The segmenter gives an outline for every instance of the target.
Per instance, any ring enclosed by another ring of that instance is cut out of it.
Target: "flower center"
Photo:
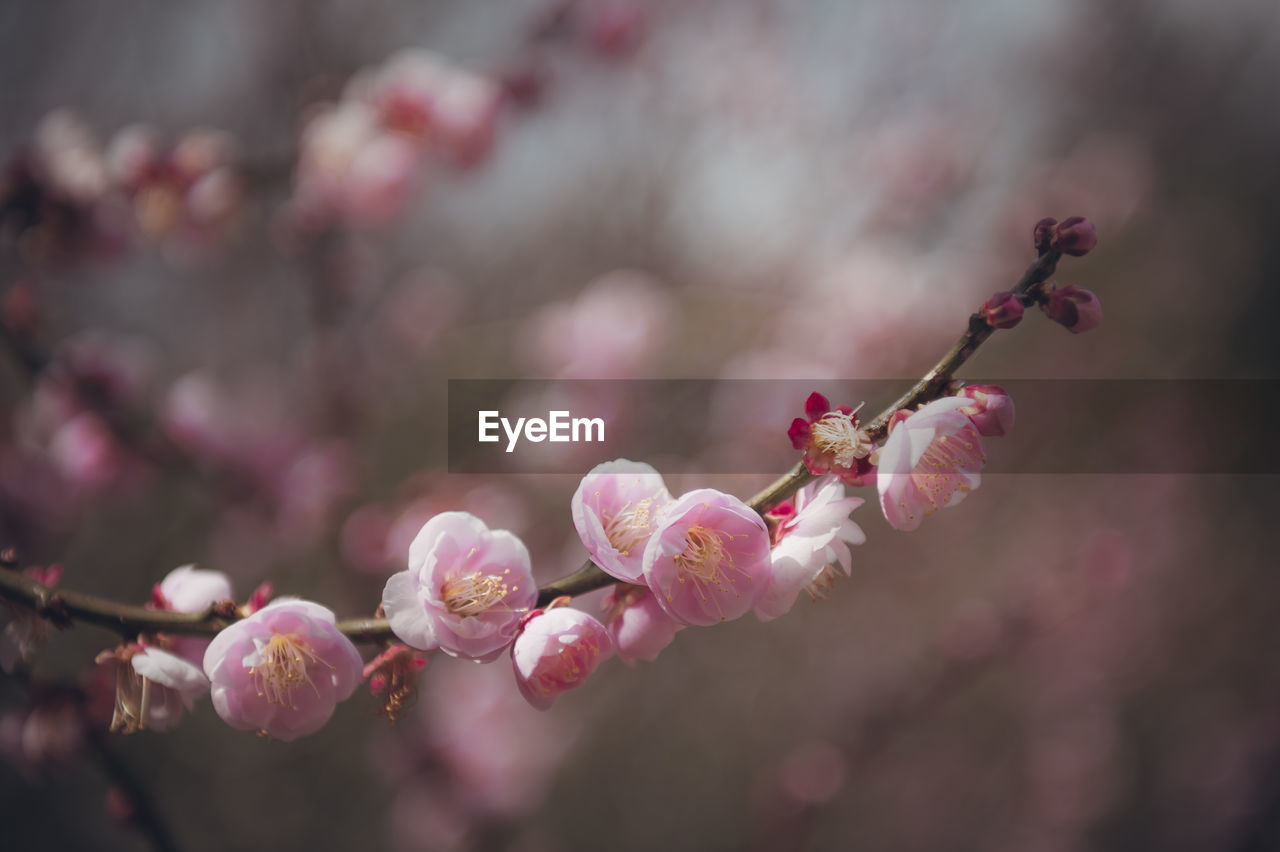
[[[250,668],[249,672],[257,687],[258,694],[266,698],[269,704],[292,706],[293,691],[305,684],[315,689],[308,670],[311,663],[323,663],[302,639],[295,634],[275,633],[260,651],[261,662]]]
[[[697,585],[714,584],[720,592],[728,591],[725,580],[731,585],[736,581],[728,578],[728,572],[735,569],[732,554],[728,552],[720,532],[695,524],[686,531],[686,548],[674,558],[680,583],[691,581]]]
[[[634,503],[628,503],[604,525],[604,530],[609,543],[623,556],[627,558],[636,547],[643,547],[651,534],[654,517],[654,500],[650,497]]]
[[[470,573],[454,577],[445,581],[442,588],[445,607],[449,612],[466,617],[476,615],[491,609],[502,601],[510,592],[518,590],[518,586],[508,586],[502,576],[475,571]]]
[[[949,505],[957,491],[967,492],[971,489],[963,474],[980,470],[986,460],[980,443],[972,427],[966,427],[953,435],[935,439],[930,444],[910,474],[921,495],[932,504],[927,513]]]
[[[812,425],[811,432],[814,442],[820,451],[831,456],[839,467],[851,467],[855,459],[864,458],[870,453],[872,446],[867,434],[857,428],[855,413],[845,414],[838,412],[829,412]]]

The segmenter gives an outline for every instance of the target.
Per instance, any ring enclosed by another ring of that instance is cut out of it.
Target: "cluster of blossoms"
[[[583,478],[571,501],[572,523],[593,561],[618,582],[605,602],[603,622],[559,598],[540,609],[529,553],[520,539],[465,512],[443,512],[428,519],[409,546],[408,567],[386,581],[381,608],[398,640],[366,665],[352,642],[337,626],[333,612],[313,602],[284,597],[268,603],[265,588],[237,608],[226,576],[185,565],[155,587],[152,607],[191,614],[210,610],[236,620],[210,640],[150,634],[99,655],[99,662],[114,666],[116,693],[112,730],[170,730],[199,697],[209,692],[216,712],[231,726],[289,740],[318,731],[364,679],[392,719],[410,702],[417,674],[432,650],[486,664],[509,652],[517,690],[533,707],[546,710],[561,693],[581,685],[614,652],[627,663],[654,659],[686,626],[711,626],[753,612],[763,622],[788,613],[803,590],[822,598],[837,576],[852,572],[852,548],[866,538],[849,516],[864,500],[844,494],[846,484],[876,484],[885,516],[896,529],[914,529],[926,514],[956,503],[978,484],[983,459],[981,438],[1005,434],[1013,422],[1013,404],[999,387],[978,385],[891,418],[888,438],[877,448],[860,427],[856,413],[812,394],[790,437],[805,436],[805,463],[823,475],[763,516],[734,496],[704,487],[675,498],[653,466],[622,459],[598,465]]]
[[[410,50],[394,55],[382,65],[353,77],[337,103],[323,106],[310,117],[302,131],[294,194],[289,210],[292,224],[307,230],[338,222],[366,226],[384,223],[401,210],[411,190],[424,178],[424,167],[430,159],[456,169],[469,169],[481,163],[490,153],[503,94],[499,85],[486,77],[453,66],[426,50]]]
[[[228,134],[206,128],[192,129],[167,146],[153,130],[137,125],[120,129],[105,146],[79,117],[62,109],[46,116],[37,128],[30,145],[9,164],[0,187],[0,224],[9,235],[16,235],[19,252],[32,261],[81,248],[108,254],[125,244],[133,231],[151,239],[175,236],[187,243],[205,243],[226,235],[238,219],[243,203],[243,188],[234,164],[237,149]]]
[[[705,487],[675,497],[652,466],[624,459],[599,464],[583,478],[571,500],[572,522],[593,563],[617,582],[604,603],[604,621],[569,606],[565,596],[540,607],[529,553],[522,540],[506,530],[494,530],[470,512],[447,511],[428,518],[409,545],[406,568],[386,580],[380,610],[397,639],[366,666],[352,641],[339,627],[332,610],[294,597],[268,601],[265,587],[237,608],[226,576],[185,566],[172,572],[154,591],[152,607],[185,613],[211,612],[232,622],[210,641],[147,633],[98,657],[115,668],[116,694],[112,730],[170,729],[206,690],[218,714],[231,726],[289,740],[316,732],[365,679],[392,719],[412,701],[414,681],[432,651],[489,664],[509,651],[516,687],[531,706],[547,710],[561,693],[578,687],[614,653],[628,663],[655,659],[683,627],[715,625],[753,612],[763,622],[788,613],[803,590],[822,598],[839,575],[852,573],[852,547],[866,541],[861,528],[849,516],[865,501],[845,494],[845,487],[875,486],[883,516],[897,530],[915,530],[932,512],[955,505],[980,484],[985,439],[1006,435],[1014,425],[1014,406],[1008,394],[996,385],[971,385],[924,404],[895,411],[880,428],[864,428],[856,411],[813,392],[787,432],[813,481],[763,514],[732,495]],[[994,296],[971,320],[970,333],[1015,325],[1024,304],[1039,303],[1048,315],[1076,333],[1095,326],[1101,314],[1093,293],[1044,284]],[[1038,224],[1035,238],[1043,253],[1083,254],[1096,242],[1091,224],[1079,218]],[[3,635],[20,654],[5,653],[8,668],[41,633],[35,621],[14,619]],[[56,570],[40,576],[47,585],[56,581]]]

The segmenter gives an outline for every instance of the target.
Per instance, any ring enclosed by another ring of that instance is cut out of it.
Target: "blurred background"
[[[1055,281],[1095,290],[1105,307],[1102,327],[1080,339],[1036,313],[982,347],[962,379],[1276,379],[1278,249],[1280,12],[1269,2],[782,0],[509,0],[505,2],[13,2],[0,9],[1,284],[7,349],[0,361],[0,541],[31,565],[63,564],[63,586],[139,603],[171,568],[190,562],[229,573],[242,600],[263,580],[352,616],[371,613],[417,528],[439,510],[464,509],[525,539],[541,582],[578,568],[585,555],[568,516],[577,476],[447,474],[445,387],[449,378],[654,378],[831,380],[917,378],[951,345],[978,303],[1014,283],[1033,256],[1030,228],[1042,216],[1088,215],[1098,226],[1098,249],[1062,263]],[[89,661],[114,638],[87,626],[53,636],[31,669],[32,688],[0,680],[0,848],[146,849],[146,801],[180,848],[599,849],[1280,849],[1280,586],[1272,544],[1274,475],[1027,474],[1003,466],[997,440],[980,491],[910,534],[890,529],[872,499],[853,515],[867,533],[850,580],[776,621],[684,630],[655,663],[611,663],[544,714],[519,699],[505,658],[486,667],[434,658],[415,710],[391,727],[362,689],[318,735],[286,745],[229,730],[204,702],[174,732],[97,741],[80,726],[101,691]],[[728,444],[783,436],[806,391],[774,400],[705,399]],[[1049,426],[1083,457],[1110,432],[1142,429],[1161,442],[1170,420],[1125,408],[1063,411]],[[704,458],[655,459],[673,493],[710,485],[747,497],[769,478],[712,476]],[[1201,445],[1232,441],[1236,428],[1190,398],[1175,415]]]

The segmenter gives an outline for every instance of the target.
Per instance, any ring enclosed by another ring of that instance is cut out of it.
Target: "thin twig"
[[[124,796],[130,809],[129,817],[131,824],[146,838],[154,852],[178,852],[179,848],[168,826],[134,772],[115,754],[101,737],[94,737],[93,742],[100,762],[106,775]]]

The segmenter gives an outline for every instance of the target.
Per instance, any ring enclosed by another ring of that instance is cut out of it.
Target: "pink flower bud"
[[[1051,217],[1047,217],[1038,221],[1033,227],[1033,242],[1037,252],[1043,254],[1049,250],[1054,237],[1055,229],[1058,223],[1056,219]]]
[[[969,385],[962,389],[958,395],[973,400],[972,404],[958,410],[968,416],[980,434],[985,437],[1005,436],[1014,427],[1015,409],[1011,398],[1001,387],[993,385]]]
[[[579,686],[614,650],[608,631],[600,622],[583,612],[567,607],[557,607],[535,615],[528,620],[512,647],[512,658],[516,681],[522,695],[537,709],[547,710],[559,694]]]
[[[675,634],[684,627],[670,618],[662,609],[647,587],[624,584],[617,584],[606,598],[603,606],[608,612],[605,621],[619,658],[630,666],[637,660],[653,661],[663,649],[673,641]]]
[[[394,644],[364,667],[363,676],[368,683],[371,694],[379,703],[378,711],[393,722],[415,702],[418,672],[427,666],[427,657],[401,644]]]
[[[1094,329],[1100,324],[1102,313],[1100,303],[1095,295],[1091,291],[1069,285],[1051,290],[1047,301],[1040,306],[1047,316],[1064,326],[1073,333],[1080,333]]]
[[[1096,246],[1097,242],[1096,228],[1089,220],[1078,216],[1072,216],[1057,225],[1052,243],[1052,247],[1070,256],[1084,256]]]
[[[116,684],[115,701],[110,731],[129,734],[142,730],[169,731],[177,725],[185,710],[191,709],[198,698],[208,693],[210,684],[200,666],[181,657],[158,648],[136,645],[123,645],[99,654],[95,661],[113,668]]]
[[[1010,329],[1017,325],[1022,319],[1024,308],[1019,298],[1010,291],[1000,291],[995,294],[983,304],[978,313],[992,327],[998,329]]]

